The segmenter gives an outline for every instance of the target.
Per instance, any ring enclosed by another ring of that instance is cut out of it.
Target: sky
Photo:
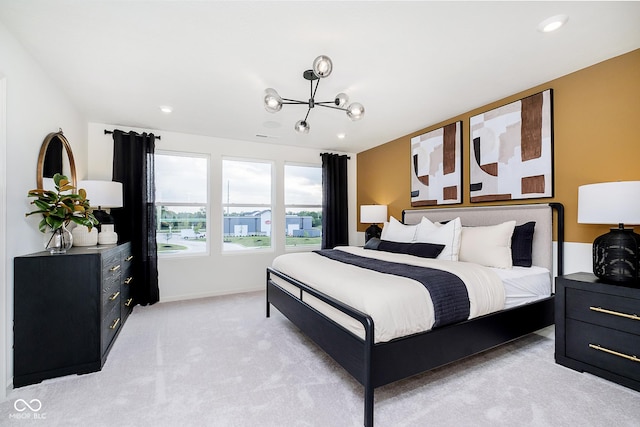
[[[208,157],[155,154],[156,201],[161,202],[194,203],[207,203],[207,169]],[[272,172],[273,164],[269,162],[243,161],[224,159],[223,164],[223,201],[233,203],[267,205],[271,204]],[[288,164],[285,167],[285,205],[321,205],[322,191],[322,179],[321,168]]]

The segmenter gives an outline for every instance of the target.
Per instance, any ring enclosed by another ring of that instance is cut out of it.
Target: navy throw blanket
[[[382,273],[391,274],[412,279],[421,283],[430,293],[434,308],[435,318],[434,328],[466,320],[469,316],[470,310],[470,304],[467,290],[463,281],[457,275],[444,271],[426,267],[415,266],[369,258],[334,249],[326,249],[313,251],[322,256],[341,262]]]

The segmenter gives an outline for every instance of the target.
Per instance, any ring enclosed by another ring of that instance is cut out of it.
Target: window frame
[[[286,197],[287,193],[286,184],[286,180],[287,176],[286,171],[286,166],[291,166],[315,168],[319,169],[321,174],[322,174],[322,165],[318,164],[298,162],[291,162],[285,161],[283,168],[283,211],[284,209],[283,217],[284,221],[283,230],[285,237],[284,247],[286,252],[303,252],[316,250],[321,248],[321,242],[317,244],[301,245],[287,245],[286,240],[286,216],[289,208],[296,209],[307,209],[319,208],[320,212],[322,212],[322,176],[321,177],[321,192],[319,205],[301,204],[286,204]]]
[[[233,256],[237,255],[275,252],[277,240],[276,235],[278,228],[277,223],[274,219],[276,202],[276,161],[269,159],[262,159],[234,156],[225,156],[223,155],[221,159],[221,198],[220,211],[221,215],[220,220],[220,251],[222,255],[228,255]],[[224,245],[225,233],[224,225],[225,219],[225,212],[227,208],[262,208],[271,212],[270,235],[270,246],[266,247],[261,247],[239,250],[233,250],[225,249]],[[270,168],[270,204],[258,203],[227,203],[225,200],[225,191],[228,198],[228,189],[224,190],[226,185],[224,177],[225,161],[252,163],[268,164]]]
[[[159,222],[158,209],[163,206],[166,207],[172,206],[187,207],[200,207],[204,206],[206,218],[205,222],[206,226],[206,233],[205,250],[201,252],[195,252],[183,251],[175,253],[168,253],[158,252],[158,257],[165,258],[202,257],[211,255],[211,238],[213,234],[211,224],[211,155],[207,153],[168,150],[160,149],[155,151],[155,156],[160,155],[178,157],[203,158],[206,162],[206,203],[184,202],[163,202],[154,197],[154,207],[156,211],[156,217]],[[157,184],[154,182],[155,189],[157,194]],[[154,176],[157,174],[155,170]]]

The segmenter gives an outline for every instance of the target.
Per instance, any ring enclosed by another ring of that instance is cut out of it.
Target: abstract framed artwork
[[[411,207],[429,206],[462,203],[462,120],[437,129],[415,137],[411,139],[411,159],[412,163],[411,194]]]
[[[553,197],[553,138],[552,89],[544,91],[472,117],[470,119],[470,202],[517,200],[523,199]]]

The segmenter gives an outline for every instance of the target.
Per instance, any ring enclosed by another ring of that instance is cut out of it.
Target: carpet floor
[[[265,318],[264,292],[250,293],[136,307],[124,326],[100,372],[78,376],[72,375],[13,390],[0,405],[0,425],[77,426],[225,426],[361,426],[363,419],[363,388],[274,308],[270,319]],[[555,364],[553,334],[547,329],[545,335],[535,334],[473,357],[375,390],[375,426],[640,426],[640,393],[588,374],[582,374]]]

